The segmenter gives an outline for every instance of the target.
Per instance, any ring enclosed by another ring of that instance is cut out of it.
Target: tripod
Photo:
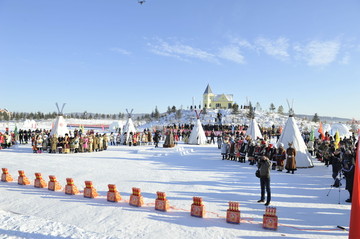
[[[333,185],[331,185],[329,190],[326,196],[329,196],[330,192],[331,192],[332,188],[339,188],[338,199],[338,204],[340,204],[340,200],[341,188],[342,184],[341,182],[343,178],[342,176],[342,172],[340,169],[340,172],[338,174],[334,179],[335,180]]]

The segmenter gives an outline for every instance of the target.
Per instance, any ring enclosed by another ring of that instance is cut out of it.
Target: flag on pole
[[[18,134],[18,129],[16,124],[15,126],[14,133],[16,137]]]
[[[340,132],[336,131],[335,136],[335,149],[337,149],[341,146],[339,145],[340,143],[340,138],[339,133]]]
[[[318,133],[320,133],[321,137],[322,141],[323,140],[325,136],[323,130],[323,125],[321,121],[320,123],[320,127],[319,125]]]
[[[360,147],[359,143],[360,137],[359,135],[357,144],[356,155],[355,170],[353,187],[352,200],[351,211],[350,222],[349,235],[349,239],[356,239],[360,238],[360,228],[359,226],[360,210],[360,166],[359,159],[360,161]]]
[[[310,141],[314,141],[315,140],[314,129],[312,126],[309,138]]]

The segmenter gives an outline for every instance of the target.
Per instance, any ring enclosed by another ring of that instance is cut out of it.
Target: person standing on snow
[[[220,135],[217,136],[217,141],[218,149],[221,149],[222,141],[222,136]]]
[[[276,156],[277,166],[278,170],[276,171],[282,171],[284,167],[284,162],[286,158],[286,154],[283,143],[279,143],[278,148],[277,147],[275,158]]]
[[[221,146],[221,150],[222,160],[228,159],[230,151],[230,144],[228,140],[229,139],[224,139],[224,140]]]
[[[159,131],[156,131],[153,138],[154,144],[156,149],[157,148],[160,140],[161,135],[160,135]]]
[[[293,146],[293,143],[291,142],[287,144],[289,145],[289,146],[287,150],[286,149],[286,154],[287,156],[285,168],[288,171],[285,173],[290,173],[290,170],[294,175],[294,171],[297,169],[296,162],[296,158],[295,160],[296,154],[296,150]]]
[[[210,143],[215,144],[215,133],[212,129],[210,136]]]
[[[272,163],[266,156],[262,156],[259,161],[258,163],[258,167],[260,171],[260,180],[261,192],[261,196],[260,200],[256,201],[259,203],[265,202],[265,191],[266,189],[267,199],[265,205],[266,206],[268,206],[270,204],[271,198],[270,179],[270,174]]]
[[[348,190],[349,194],[349,198],[345,201],[351,203],[352,201],[352,195],[354,178],[355,168],[355,155],[349,149],[344,153],[342,163],[342,170],[346,180],[346,188],[344,189]]]

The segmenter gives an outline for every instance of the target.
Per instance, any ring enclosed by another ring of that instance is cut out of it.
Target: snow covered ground
[[[259,179],[254,176],[255,166],[231,161],[222,161],[216,145],[197,146],[180,144],[174,148],[155,148],[151,146],[110,146],[108,150],[94,153],[68,154],[33,154],[29,145],[22,145],[0,151],[0,168],[7,168],[16,181],[18,175],[17,170],[23,170],[33,184],[36,172],[42,173],[44,179],[48,182],[48,175],[55,175],[60,183],[64,186],[68,177],[73,178],[76,186],[81,190],[85,188],[84,180],[91,180],[100,195],[94,199],[84,198],[82,194],[74,195],[66,195],[63,190],[54,192],[46,189],[36,188],[32,185],[22,186],[14,182],[0,182],[0,238],[179,238],[347,238],[348,232],[338,229],[337,225],[348,227],[350,215],[350,204],[345,203],[349,193],[343,188],[329,190],[332,183],[331,169],[314,160],[315,168],[297,170],[294,175],[273,171],[271,177],[272,198],[271,206],[276,207],[279,220],[279,227],[277,231],[262,229],[262,216],[265,210],[265,206],[256,202],[260,197]],[[239,225],[226,223],[225,218],[229,201],[239,201],[242,221]],[[190,210],[193,195],[202,197],[207,211],[206,218],[190,217]],[[169,212],[161,212],[153,209],[157,191],[165,192],[172,208]],[[145,203],[143,207],[133,207],[128,203],[132,187],[141,188]],[[107,184],[115,184],[123,198],[118,204],[106,201]]]

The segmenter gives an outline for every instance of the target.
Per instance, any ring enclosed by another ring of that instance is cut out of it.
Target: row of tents
[[[313,167],[312,160],[297,124],[295,118],[290,115],[282,131],[281,135],[276,144],[282,143],[286,149],[288,143],[292,143],[294,147],[297,151],[297,155],[296,159],[298,168],[302,168]],[[196,121],[189,137],[188,144],[197,145],[203,145],[207,143],[207,138],[204,131],[199,116]],[[56,119],[53,125],[50,135],[62,136],[69,132],[68,128],[66,127],[66,123],[63,116],[59,115]],[[253,139],[263,138],[257,122],[254,117],[251,121],[246,133],[248,135]],[[128,141],[128,137],[130,136],[130,132],[136,133],[137,132],[131,117],[129,117],[126,123],[123,127],[122,133],[127,132],[126,141]],[[337,131],[343,134],[347,134],[346,130],[339,125]],[[116,124],[112,126],[116,128]]]
[[[292,143],[297,152],[296,161],[298,168],[306,168],[314,166],[309,152],[294,118],[294,117],[290,116],[287,121],[280,137],[276,144],[282,143],[285,147],[290,143]],[[190,135],[189,144],[206,144],[207,140],[203,129],[200,120],[198,118]],[[251,122],[246,133],[248,135],[253,139],[263,138],[260,129],[254,117]]]

